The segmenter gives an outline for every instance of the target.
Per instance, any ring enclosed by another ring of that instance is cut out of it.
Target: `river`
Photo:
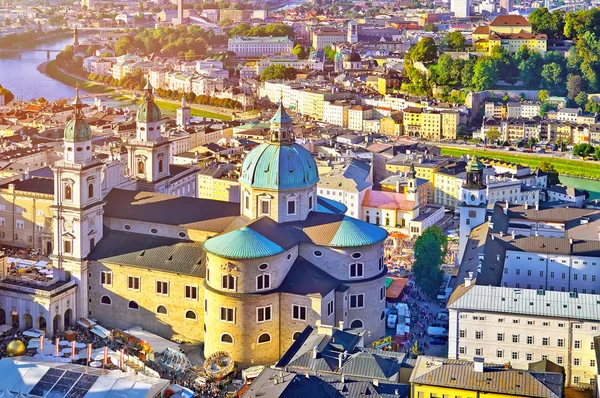
[[[35,98],[43,97],[51,101],[63,98],[69,98],[73,97],[75,92],[74,88],[52,79],[38,71],[37,68],[41,63],[48,61],[47,53],[42,51],[32,51],[28,49],[21,52],[21,58],[19,59],[16,54],[5,53],[0,55],[0,84],[10,90],[19,99],[27,100]],[[43,49],[62,50],[74,40],[70,37],[66,38],[63,37],[53,42],[46,42],[33,47],[32,49]],[[55,58],[57,54],[50,52],[51,59]]]
[[[600,181],[574,177],[564,176],[558,176],[562,184],[567,186],[585,190],[590,193],[590,199],[600,199]]]

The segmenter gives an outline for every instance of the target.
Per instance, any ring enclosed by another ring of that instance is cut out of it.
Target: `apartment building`
[[[334,44],[339,43],[346,42],[347,40],[345,31],[334,28],[325,27],[316,30],[312,32],[312,37],[311,42],[314,49],[318,50],[322,49],[326,47],[333,47]]]
[[[238,37],[230,38],[228,42],[228,51],[234,52],[237,56],[256,56],[260,57],[278,54],[287,55],[291,55],[293,47],[293,41],[286,36],[281,37]]]

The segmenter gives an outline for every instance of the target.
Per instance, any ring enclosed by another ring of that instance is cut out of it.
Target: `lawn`
[[[555,168],[559,174],[564,175],[593,179],[597,180],[600,179],[600,163],[593,161],[576,160],[570,159],[555,158],[544,156],[534,155],[511,152],[476,149],[471,147],[466,147],[465,149],[453,148],[446,148],[442,147],[441,150],[442,155],[456,156],[460,156],[464,154],[475,154],[481,157],[491,158],[503,161],[523,164],[535,168],[542,162],[550,162]]]
[[[198,109],[191,108],[191,116],[204,117],[213,119],[226,120],[232,120],[232,117],[229,115],[221,114],[202,110]],[[180,104],[176,103],[165,102],[160,100],[155,99],[155,103],[163,110],[174,112],[180,107]]]
[[[55,59],[47,63],[45,71],[48,76],[65,84],[74,87],[78,84],[81,89],[89,93],[96,94],[104,94],[113,92],[114,90],[111,88],[101,85],[82,79],[74,77],[63,72],[59,69],[57,65]]]

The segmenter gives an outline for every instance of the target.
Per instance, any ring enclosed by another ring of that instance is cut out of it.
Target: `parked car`
[[[396,329],[397,315],[394,314],[390,314],[387,320],[387,327],[391,329]]]
[[[448,315],[444,313],[438,313],[437,315],[437,319],[443,321],[447,321],[448,319]]]
[[[445,345],[446,343],[446,341],[442,339],[438,338],[432,338],[430,342],[431,345]]]
[[[443,336],[447,336],[448,334],[448,332],[446,328],[440,327],[436,327],[430,326],[429,328],[428,326],[427,332],[428,336],[435,337]]]

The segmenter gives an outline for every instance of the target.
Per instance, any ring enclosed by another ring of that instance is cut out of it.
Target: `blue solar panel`
[[[70,371],[66,371],[58,369],[50,369],[39,381],[30,392],[30,394],[50,398],[83,398],[88,391],[98,378],[97,376]]]

